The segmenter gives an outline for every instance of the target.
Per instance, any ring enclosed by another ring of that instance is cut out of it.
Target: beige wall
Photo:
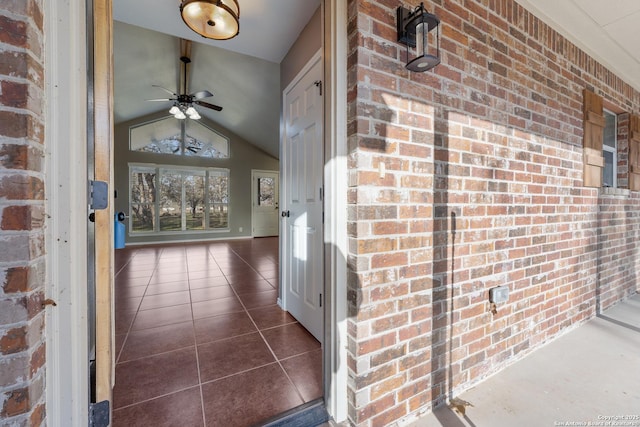
[[[232,132],[205,118],[202,119],[203,123],[230,139],[230,157],[226,159],[212,159],[176,156],[143,152],[133,152],[128,150],[128,128],[133,125],[166,116],[165,111],[116,125],[115,136],[115,187],[118,196],[115,201],[116,211],[128,212],[128,163],[148,163],[152,164],[220,168],[230,169],[230,185],[229,230],[225,232],[181,233],[157,236],[130,236],[127,229],[127,244],[138,243],[151,243],[177,241],[209,239],[220,239],[247,236],[251,236],[251,169],[258,169],[279,171],[279,161],[242,139]],[[242,226],[243,232],[239,231]]]
[[[318,8],[297,39],[294,43],[281,63],[280,72],[281,92],[285,89],[316,52],[320,49],[322,44],[321,7]]]

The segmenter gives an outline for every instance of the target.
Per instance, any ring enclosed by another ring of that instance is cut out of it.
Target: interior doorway
[[[77,42],[86,38],[87,14],[83,2],[71,4],[58,0],[51,0],[47,21],[55,37],[47,38],[49,70],[54,70],[47,92],[51,117],[58,118],[49,122],[65,124],[50,127],[51,157],[48,178],[56,203],[52,205],[51,226],[55,250],[48,251],[52,274],[48,294],[58,302],[59,310],[53,310],[46,324],[55,325],[47,335],[47,418],[53,426],[64,426],[88,419],[86,402],[88,378],[84,371],[88,343],[86,296],[86,234],[84,225],[87,202],[86,179],[82,179],[86,170],[86,126],[93,124],[85,118],[88,102],[84,88],[93,84],[86,79],[86,44]],[[325,328],[324,364],[325,406],[338,422],[347,418],[347,369],[345,347],[339,344],[346,342],[346,262],[347,244],[345,224],[346,183],[343,178],[346,173],[346,97],[347,19],[346,2],[339,0],[323,0],[323,26],[327,31],[325,38],[325,92],[327,96],[325,106],[328,134],[326,148],[325,180],[328,212],[325,242],[327,278],[332,283],[325,307],[325,322],[330,326]],[[111,6],[124,2],[104,0],[97,18],[112,21]],[[149,10],[155,11],[154,5],[145,7],[145,0],[127,3],[142,10],[130,16],[150,16]],[[101,62],[101,73],[98,78],[102,82],[112,82],[111,66]],[[145,52],[129,65],[134,69],[153,56],[153,52]],[[101,35],[97,41],[109,54],[112,39]],[[90,101],[109,107],[111,99],[102,95]],[[56,51],[57,42],[66,40],[70,48],[64,52]],[[104,372],[108,378],[113,368],[111,359],[107,357]],[[107,263],[98,267],[104,271],[114,271]],[[99,137],[108,139],[109,132],[101,131]],[[102,117],[100,127],[110,121]],[[103,238],[103,242],[109,244],[112,238]],[[105,220],[111,224],[112,215]],[[116,170],[116,178],[122,174]]]
[[[267,238],[221,242],[219,233],[213,241],[182,244],[152,244],[152,239],[117,253],[116,297],[116,380],[113,403],[115,425],[131,425],[140,422],[153,423],[157,416],[167,419],[200,419],[203,425],[249,425],[321,398],[324,392],[322,369],[323,352],[319,341],[307,332],[296,319],[276,305],[280,288],[280,252],[277,238]],[[223,110],[213,121],[236,108],[230,98],[225,99],[218,76],[215,87],[198,82],[197,65],[210,63],[200,46],[194,46],[194,60],[189,64],[193,88],[211,88]],[[278,175],[255,176],[257,195],[253,196],[244,185],[242,193],[234,192],[233,166],[222,165],[230,170],[230,200],[241,198],[255,201],[259,196],[259,179],[276,190]],[[261,205],[270,215],[257,235],[272,235],[280,224],[279,199],[277,194]],[[233,223],[245,213],[230,203],[228,229],[233,233],[249,233],[231,237],[256,237],[255,227],[239,227]],[[320,189],[322,185],[322,140],[320,132],[316,152],[310,153],[318,163],[314,177]],[[161,174],[169,155],[185,153],[190,157],[195,156],[183,150],[154,153]],[[229,402],[230,397],[241,403],[250,395],[257,411],[250,414]],[[321,260],[323,251],[322,228],[320,223],[311,249]],[[317,283],[322,283],[322,261],[313,276]],[[239,144],[230,139],[231,154],[238,156]],[[322,203],[317,203],[312,216],[321,217]],[[147,154],[135,153],[138,167]],[[315,335],[321,338],[323,323],[320,319]],[[120,103],[116,89],[116,118]],[[175,406],[184,407],[184,412],[175,412]],[[322,113],[322,104],[318,99],[317,111]],[[223,62],[216,55],[216,66]],[[152,180],[150,168],[145,176]],[[162,212],[159,206],[149,211]],[[182,240],[191,240],[186,232]],[[120,193],[133,192],[119,188]],[[239,131],[231,129],[227,136]],[[165,413],[158,408],[170,408]],[[234,391],[242,393],[234,398]],[[322,124],[322,115],[316,122]],[[209,162],[227,162],[215,159]],[[315,16],[320,19],[320,10]]]

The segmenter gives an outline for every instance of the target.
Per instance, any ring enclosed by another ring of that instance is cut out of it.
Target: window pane
[[[210,220],[210,228],[215,229],[223,229],[228,228],[228,209],[227,205],[211,205],[209,210]]]
[[[228,203],[228,178],[226,175],[222,175],[222,173],[210,173],[209,182],[209,199],[211,204],[218,203]]]
[[[160,231],[171,231],[182,230],[182,174],[179,172],[172,172],[168,170],[161,170],[160,179]]]
[[[617,133],[616,124],[616,115],[608,112],[604,111],[605,120],[604,137],[603,141],[604,145],[616,149],[616,137]]]
[[[156,153],[181,155],[181,123],[173,117],[168,117],[130,128],[130,149],[133,151],[140,151]]]
[[[171,116],[153,121],[141,124],[130,128],[130,150],[182,156],[189,156],[211,158],[229,158],[229,139],[198,121],[190,120],[178,120]],[[184,148],[182,142],[183,133],[185,135]]]
[[[612,152],[607,151],[603,151],[604,159],[605,163],[603,173],[603,186],[608,187],[613,187],[614,181],[613,170],[614,172],[613,162],[614,156]]]
[[[130,213],[131,217],[131,222],[132,232],[147,232],[154,231],[155,219],[155,214],[154,205],[150,204],[132,204]]]
[[[185,195],[186,223],[186,230],[205,229],[205,224],[204,206],[205,198],[205,178],[204,174],[200,175],[185,175],[184,179]]]
[[[188,120],[184,122],[186,127],[185,148],[184,156],[191,156],[211,158],[225,158],[229,157],[229,142],[227,138],[206,126],[198,121]]]
[[[275,180],[272,178],[263,177],[258,179],[259,191],[258,206],[275,206]]]
[[[151,203],[155,202],[155,171],[151,172],[137,170],[133,170],[131,174],[131,203]]]

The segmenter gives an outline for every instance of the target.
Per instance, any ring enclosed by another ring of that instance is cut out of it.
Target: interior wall
[[[117,124],[115,131],[115,188],[117,195],[115,202],[116,211],[128,213],[129,196],[128,185],[128,163],[147,163],[151,164],[219,168],[230,169],[229,231],[197,232],[177,232],[173,234],[138,236],[130,235],[127,220],[125,224],[127,228],[126,244],[152,243],[210,239],[224,239],[251,236],[251,169],[257,169],[279,171],[279,163],[277,159],[262,151],[232,132],[203,117],[201,122],[230,139],[230,157],[226,159],[213,159],[177,156],[144,152],[129,151],[129,128],[134,125],[167,116],[165,111]]]
[[[307,24],[282,61],[280,67],[280,86],[282,91],[286,88],[317,51],[321,48],[322,42],[321,9],[319,6],[318,8]]]

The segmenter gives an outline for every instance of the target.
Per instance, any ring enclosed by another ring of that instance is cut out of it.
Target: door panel
[[[322,212],[323,208],[322,195],[322,107],[319,84],[322,74],[321,62],[318,55],[297,81],[285,94],[285,134],[283,150],[283,174],[285,181],[283,188],[284,213],[283,222],[283,273],[284,307],[321,342],[323,333],[322,286],[323,281],[322,270],[323,261],[322,254]]]

